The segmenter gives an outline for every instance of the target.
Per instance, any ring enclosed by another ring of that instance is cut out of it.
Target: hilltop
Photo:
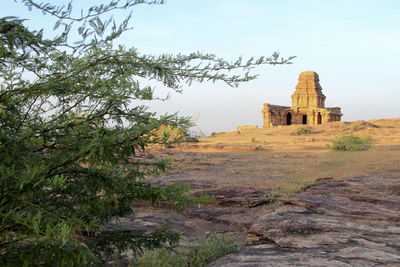
[[[400,118],[376,120],[349,122],[335,122],[310,126],[311,134],[292,135],[300,125],[283,126],[266,129],[251,129],[213,134],[199,139],[198,143],[185,143],[169,149],[153,147],[141,156],[151,158],[170,158],[173,164],[171,169],[160,177],[151,178],[152,183],[165,184],[184,182],[191,186],[195,195],[205,192],[217,199],[214,203],[189,208],[181,215],[173,215],[161,208],[148,209],[146,202],[136,206],[135,215],[122,221],[126,226],[135,223],[134,229],[150,230],[162,224],[165,218],[171,219],[171,227],[184,232],[183,245],[206,237],[212,232],[233,235],[245,245],[240,251],[220,259],[214,266],[268,266],[301,264],[309,266],[341,266],[395,264],[400,264]],[[373,141],[373,147],[367,151],[353,152],[336,152],[329,148],[333,140],[342,135],[371,136]]]
[[[171,149],[151,149],[158,155],[164,155],[173,159],[174,167],[161,180],[179,181],[178,173],[182,173],[181,177],[198,181],[213,179],[216,183],[237,185],[252,186],[275,189],[285,184],[289,180],[305,180],[309,182],[319,178],[328,177],[339,179],[358,175],[380,173],[380,174],[391,173],[399,170],[400,154],[400,118],[364,121],[346,122],[334,122],[310,126],[311,134],[301,135],[291,135],[300,125],[282,126],[266,129],[252,129],[239,132],[238,131],[215,133],[207,137],[200,138],[198,143],[186,143]],[[373,140],[373,147],[369,150],[355,153],[347,152],[335,152],[328,148],[334,139],[342,135],[371,136]]]

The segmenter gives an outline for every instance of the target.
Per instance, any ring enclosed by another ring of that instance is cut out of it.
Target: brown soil
[[[247,132],[235,132],[219,133],[203,138],[197,143],[187,143],[171,148],[152,147],[140,156],[148,159],[171,158],[172,166],[168,172],[159,177],[149,178],[152,183],[167,185],[178,182],[187,182],[195,195],[205,191],[217,199],[213,204],[191,206],[178,216],[160,208],[151,208],[145,203],[136,206],[134,215],[122,219],[119,226],[133,230],[151,231],[165,223],[165,219],[169,219],[174,230],[185,232],[182,244],[191,243],[206,237],[212,232],[230,234],[245,242],[246,246],[237,252],[218,261],[214,266],[373,266],[400,264],[400,220],[398,215],[400,190],[400,118],[345,123],[335,122],[311,127],[312,134],[296,136],[291,134],[298,126],[287,126],[270,129],[257,129]],[[353,152],[335,152],[328,147],[336,137],[350,134],[359,136],[368,135],[374,139],[373,146],[369,151]]]
[[[199,143],[183,144],[172,149],[150,149],[150,153],[154,153],[158,157],[167,157],[173,160],[173,167],[165,175],[154,180],[164,183],[186,181],[196,189],[196,183],[206,182],[218,185],[247,186],[266,188],[273,190],[281,189],[290,191],[295,190],[305,184],[311,183],[320,178],[331,177],[335,180],[359,175],[374,174],[387,174],[400,173],[400,118],[353,122],[349,123],[343,122],[335,122],[312,126],[312,134],[296,136],[290,135],[299,126],[293,125],[270,129],[259,129],[245,133],[230,132],[217,134],[213,136],[201,138]],[[370,150],[358,152],[335,152],[327,147],[335,138],[345,134],[351,134],[360,136],[367,135],[372,136],[374,141],[373,146]],[[351,130],[353,125],[361,125],[362,129],[357,131]]]

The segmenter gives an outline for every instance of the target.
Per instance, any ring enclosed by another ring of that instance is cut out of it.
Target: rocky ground
[[[174,165],[164,176],[151,178],[152,183],[163,184],[185,182],[191,186],[193,194],[197,195],[206,192],[217,199],[212,204],[192,206],[180,214],[172,214],[167,210],[149,207],[145,202],[136,206],[134,215],[121,219],[120,226],[134,230],[151,230],[163,225],[168,218],[173,229],[184,232],[183,245],[205,238],[212,232],[222,233],[234,236],[245,244],[242,249],[215,262],[213,266],[400,266],[400,119],[392,119],[352,123],[360,126],[355,132],[349,123],[340,122],[313,126],[311,136],[293,136],[289,133],[297,128],[293,126],[242,133],[224,133],[201,139],[199,143],[187,144],[171,149],[152,148],[143,156],[151,159],[169,157]],[[374,138],[374,146],[370,151],[356,152],[333,152],[327,147],[335,137],[343,134],[370,135]]]
[[[249,229],[249,233],[255,237],[257,245],[248,246],[215,262],[212,266],[400,266],[400,176],[374,176],[351,177],[343,181],[329,181],[316,183],[298,194],[294,194],[281,199],[277,205],[264,213],[255,221]]]

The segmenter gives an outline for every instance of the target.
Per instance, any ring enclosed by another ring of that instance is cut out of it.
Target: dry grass
[[[384,119],[365,122],[354,122],[363,128],[357,127],[357,135],[371,135],[374,140],[374,145],[371,150],[351,153],[331,151],[327,146],[333,140],[349,131],[344,122],[337,122],[320,125],[312,126],[312,134],[305,136],[289,136],[290,132],[296,131],[296,125],[270,129],[258,129],[248,133],[231,132],[214,136],[200,138],[200,142],[196,144],[184,144],[171,151],[157,150],[157,153],[171,158],[174,163],[174,167],[160,179],[173,182],[184,180],[209,183],[210,182],[223,186],[230,185],[240,185],[261,187],[276,190],[284,188],[290,191],[296,190],[305,184],[312,182],[319,178],[330,177],[337,179],[366,174],[381,174],[400,173],[400,119]]]

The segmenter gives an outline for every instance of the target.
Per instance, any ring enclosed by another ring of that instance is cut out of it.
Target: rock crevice
[[[360,176],[341,181],[331,181],[314,184],[301,193],[289,196],[281,200],[274,211],[262,215],[250,228],[250,236],[257,237],[259,243],[265,243],[246,247],[235,253],[222,258],[211,266],[383,266],[400,266],[400,199],[398,189],[400,177],[396,176]]]

